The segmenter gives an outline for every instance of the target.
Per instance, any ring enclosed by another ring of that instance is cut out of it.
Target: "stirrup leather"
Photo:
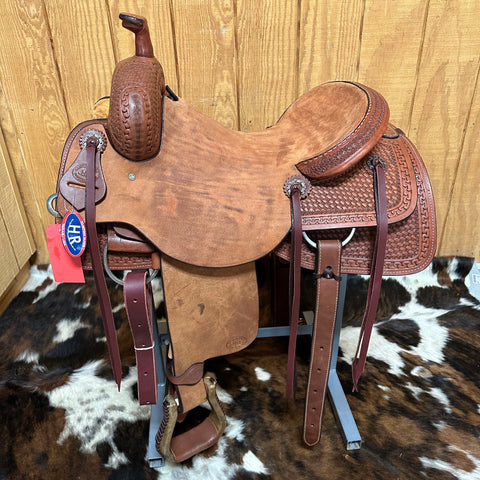
[[[168,461],[176,463],[182,462],[196,454],[201,452],[214,445],[219,439],[225,430],[227,423],[225,413],[216,393],[217,380],[214,374],[208,372],[203,378],[205,388],[208,402],[211,408],[211,413],[203,422],[190,430],[174,437],[173,435],[178,415],[178,410],[176,401],[173,396],[169,394],[165,396],[163,407],[163,418],[156,436],[156,447],[158,452]]]

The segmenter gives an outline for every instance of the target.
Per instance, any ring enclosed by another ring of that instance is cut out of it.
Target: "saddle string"
[[[114,319],[110,300],[103,271],[103,264],[98,239],[96,222],[95,201],[96,166],[100,159],[101,153],[98,147],[98,139],[92,135],[86,139],[86,153],[87,165],[85,195],[85,214],[87,234],[87,240],[91,258],[94,279],[102,316],[103,325],[107,341],[107,345],[114,378],[120,391],[122,371],[120,355]]]
[[[388,233],[388,207],[386,191],[385,162],[380,157],[372,156],[367,163],[372,170],[374,178],[374,189],[377,224],[376,236],[373,256],[371,265],[366,307],[360,331],[360,335],[352,366],[353,391],[357,391],[359,379],[363,372],[379,299],[383,273]]]
[[[291,248],[289,278],[289,318],[290,328],[288,350],[286,387],[286,395],[287,399],[295,398],[297,380],[295,356],[296,356],[296,348],[297,334],[300,311],[300,294],[301,260],[302,230],[300,199],[301,193],[299,187],[293,185],[290,193],[292,226],[291,239]]]
[[[307,198],[313,188],[310,182],[304,175],[294,175],[286,179],[283,187],[283,191],[286,196],[290,198],[291,208],[291,241],[290,258],[289,281],[289,322],[290,326],[287,365],[286,394],[287,399],[295,398],[296,389],[296,364],[295,360],[298,325],[300,314],[300,295],[302,243],[302,221],[301,200]]]
[[[340,264],[342,244],[339,240],[317,241],[316,268],[315,272],[316,284],[316,298],[307,391],[304,412],[304,426],[303,439],[306,444],[312,446],[319,442],[324,404],[329,375],[340,280]],[[284,187],[285,194],[290,197],[291,207],[291,231],[289,285],[289,313],[290,329],[287,366],[287,381],[286,398],[290,399],[295,397],[296,389],[296,345],[300,306],[302,239],[302,221],[301,200],[307,197],[311,190],[311,183],[304,176],[293,176],[286,180]]]

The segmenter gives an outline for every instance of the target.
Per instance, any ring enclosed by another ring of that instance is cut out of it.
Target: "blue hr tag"
[[[63,245],[68,254],[72,257],[80,257],[86,249],[86,228],[82,217],[76,211],[68,211],[64,217],[62,222],[61,235]]]

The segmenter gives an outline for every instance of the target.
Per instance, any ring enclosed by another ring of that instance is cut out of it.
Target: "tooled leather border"
[[[387,147],[395,158],[398,169],[398,175],[402,185],[400,188],[401,195],[396,205],[388,209],[388,219],[389,223],[393,223],[401,221],[411,215],[416,207],[418,191],[415,178],[417,160],[418,154],[411,148],[406,149],[401,147],[405,142],[406,138],[402,133],[397,138],[391,139],[391,143]],[[317,214],[310,214],[303,211],[302,218],[303,230],[331,229],[340,228],[351,228],[359,226],[376,226],[376,214],[373,209],[370,213],[361,212],[343,213],[324,215],[320,212]],[[412,170],[409,174],[408,160],[412,165]],[[407,161],[407,151],[409,156]],[[406,144],[410,147],[411,143]]]

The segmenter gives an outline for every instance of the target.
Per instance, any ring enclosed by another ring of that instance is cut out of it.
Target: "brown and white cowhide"
[[[226,407],[229,425],[218,445],[182,465],[167,465],[160,470],[152,470],[146,461],[150,407],[140,407],[136,399],[136,370],[130,332],[124,311],[121,288],[110,285],[123,363],[122,392],[117,392],[106,357],[106,347],[91,277],[85,285],[55,284],[48,269],[33,267],[30,281],[0,318],[0,479],[267,479],[410,479],[467,480],[480,479],[480,302],[470,294],[464,282],[473,262],[466,258],[438,259],[425,271],[414,276],[384,278],[381,300],[366,367],[358,393],[351,392],[350,364],[356,346],[367,287],[366,278],[352,275],[349,280],[338,371],[364,443],[360,451],[346,452],[329,405],[325,410],[321,444],[309,449],[301,444],[303,404],[309,352],[308,337],[298,340],[298,392],[296,404],[285,401],[286,339],[260,339],[242,353],[209,361],[208,368],[217,374],[221,387],[219,395]],[[156,303],[161,308],[161,288],[155,284]]]

